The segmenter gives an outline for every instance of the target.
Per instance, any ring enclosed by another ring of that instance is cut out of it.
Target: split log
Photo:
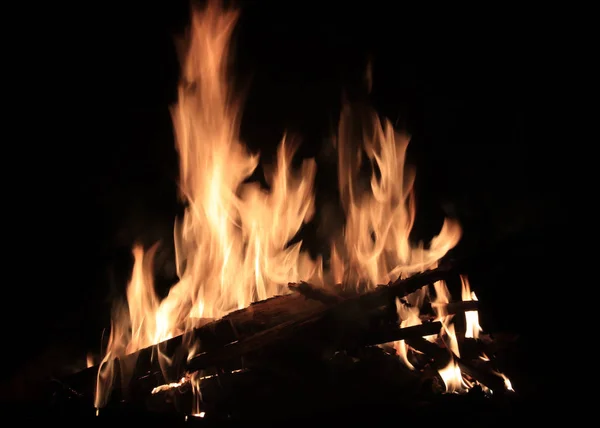
[[[192,372],[214,366],[224,361],[228,361],[265,348],[274,344],[279,344],[295,336],[303,333],[303,329],[322,320],[321,316],[316,315],[307,319],[287,322],[244,339],[233,342],[221,348],[199,354],[190,360],[187,365],[187,370]],[[440,322],[434,322],[405,328],[392,328],[373,331],[365,336],[362,341],[363,346],[380,344],[408,338],[420,337],[439,333],[442,326]]]

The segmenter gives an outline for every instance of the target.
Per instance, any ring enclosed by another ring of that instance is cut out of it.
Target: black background
[[[361,86],[367,60],[373,60],[374,85],[370,100],[377,110],[411,133],[410,157],[417,167],[419,228],[435,232],[443,213],[457,216],[465,228],[464,253],[475,252],[515,240],[503,253],[495,270],[471,281],[486,309],[482,315],[483,328],[512,331],[522,335],[516,358],[533,382],[523,386],[527,391],[542,392],[549,363],[532,356],[548,346],[548,337],[534,315],[549,302],[548,293],[561,282],[556,263],[564,237],[561,227],[566,211],[565,203],[568,147],[555,147],[540,137],[535,118],[548,42],[535,12],[507,6],[483,9],[419,10],[407,3],[373,1],[355,4],[331,1],[325,9],[319,2],[242,1],[243,11],[235,36],[235,69],[240,87],[248,90],[241,135],[251,148],[270,156],[285,129],[302,134],[304,156],[319,156],[322,142],[336,121],[342,90],[352,98],[364,97]],[[4,283],[4,300],[11,326],[6,341],[12,370],[3,373],[8,396],[15,396],[26,379],[36,379],[82,365],[88,349],[98,349],[102,329],[108,325],[110,302],[118,288],[124,286],[131,243],[163,240],[162,277],[172,276],[170,244],[173,217],[182,209],[176,197],[177,165],[168,106],[174,103],[179,68],[172,38],[186,27],[189,9],[187,0],[164,2],[129,2],[127,7],[100,2],[53,13],[42,29],[32,24],[14,67],[23,78],[22,95],[14,106],[19,126],[15,155],[6,161],[10,175],[9,232],[17,237],[6,270],[20,270],[18,278]]]

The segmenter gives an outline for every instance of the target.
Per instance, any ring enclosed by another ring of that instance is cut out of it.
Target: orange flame
[[[482,329],[479,323],[479,317],[477,311],[466,311],[465,314],[466,322],[465,337],[469,338],[473,338],[477,339]],[[475,292],[471,292],[469,282],[467,276],[461,276],[462,289],[461,290],[461,296],[463,301],[478,301]]]
[[[345,255],[344,266],[335,266],[339,270],[344,270],[344,284],[356,284],[366,281],[372,285],[387,283],[402,275],[406,276],[434,267],[439,259],[458,243],[462,230],[456,222],[446,219],[440,232],[431,242],[429,248],[411,246],[409,239],[415,216],[415,208],[413,188],[414,172],[406,167],[406,151],[409,141],[408,136],[395,132],[390,121],[380,119],[372,110],[347,105],[342,108],[337,140],[340,195],[346,214],[346,224],[344,232],[344,248],[336,248],[336,253]],[[360,174],[364,155],[371,165],[372,173],[366,179]]]

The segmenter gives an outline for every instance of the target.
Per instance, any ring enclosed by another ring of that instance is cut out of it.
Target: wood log
[[[316,300],[326,304],[332,305],[341,302],[347,298],[356,296],[358,293],[340,293],[334,288],[318,286],[305,282],[298,283],[289,283],[287,288],[304,296],[308,299]],[[457,301],[446,303],[436,304],[435,307],[442,311],[447,315],[453,315],[473,311],[477,311],[479,307],[479,302],[474,299],[469,301]],[[433,305],[429,302],[425,302],[421,308],[421,313],[420,317],[422,321],[434,321],[437,317]],[[392,313],[396,313],[395,303],[390,302],[389,308],[382,307],[382,316],[385,316],[390,308]]]
[[[205,377],[200,381],[200,389],[202,397],[201,409],[210,412],[216,407],[222,407],[226,402],[234,403],[234,411],[242,411],[241,406],[247,406],[247,409],[265,404],[281,410],[283,405],[286,412],[293,411],[289,408],[306,408],[319,404],[326,407],[337,406],[354,402],[361,405],[373,394],[402,396],[406,399],[418,398],[418,392],[432,387],[421,383],[421,373],[407,369],[395,355],[390,355],[377,348],[363,348],[359,359],[340,352],[333,359],[323,362],[322,370],[313,370],[303,365],[296,367],[297,371],[296,376],[286,376],[268,365],[255,369],[244,370]],[[158,409],[167,401],[185,403],[191,401],[191,388],[187,381],[179,384],[165,385],[153,391],[151,408]]]
[[[385,306],[396,297],[403,297],[429,284],[446,278],[454,270],[449,268],[439,268],[412,276],[406,279],[400,279],[389,285],[380,286],[372,291],[341,300],[336,298],[336,303],[328,305],[315,300],[306,299],[304,303],[313,302],[318,302],[318,305],[311,305],[298,317],[285,322],[276,324],[274,328],[268,328],[257,334],[230,344],[218,350],[206,351],[192,359],[188,364],[188,370],[197,370],[215,363],[229,356],[233,357],[252,352],[279,341],[286,340],[323,320],[327,316],[332,316],[338,319],[349,314],[358,314],[359,318],[363,317],[367,318],[371,312]],[[222,319],[229,319],[235,325],[231,318],[236,314],[247,313],[244,309],[228,315]],[[314,287],[308,287],[304,287],[314,292]]]
[[[187,371],[196,371],[221,363],[219,362],[228,361],[256,351],[261,350],[268,346],[279,343],[289,339],[295,335],[303,333],[305,328],[313,325],[322,319],[321,312],[317,311],[314,315],[297,320],[291,320],[248,337],[228,344],[223,347],[209,351],[203,352],[192,358],[187,364]]]
[[[196,371],[210,367],[224,361],[228,361],[256,351],[264,349],[275,344],[283,344],[282,342],[303,333],[305,328],[312,326],[323,320],[319,313],[307,319],[286,322],[247,338],[233,342],[221,348],[199,354],[190,360],[187,365],[187,371]],[[411,338],[420,337],[439,333],[442,326],[439,321],[405,328],[391,328],[378,330],[368,333],[361,341],[363,345],[373,345]]]

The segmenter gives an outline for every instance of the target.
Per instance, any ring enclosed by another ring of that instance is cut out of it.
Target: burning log
[[[418,391],[436,391],[442,386],[431,377],[436,369],[444,368],[452,357],[464,374],[498,394],[506,390],[505,380],[487,362],[459,358],[423,337],[440,333],[442,323],[426,321],[419,325],[404,328],[382,315],[391,308],[395,309],[395,301],[425,286],[460,272],[460,264],[452,268],[444,267],[422,273],[361,294],[339,295],[333,290],[319,288],[307,283],[289,284],[294,293],[259,301],[217,320],[207,322],[184,334],[126,356],[121,360],[124,366],[135,367],[132,374],[125,376],[117,364],[115,389],[110,402],[125,401],[128,405],[162,411],[175,408],[189,412],[193,389],[188,378],[202,374],[202,400],[208,407],[224,402],[237,406],[246,399],[251,400],[260,388],[268,401],[283,394],[300,393],[313,397],[317,392],[328,388],[340,396],[345,396],[351,378],[355,379],[356,365],[366,365],[368,373],[381,381],[379,385],[394,383],[387,389],[402,388],[409,399],[418,397]],[[434,361],[432,366],[419,364],[417,370],[408,371],[390,346],[390,351],[370,346],[402,340],[423,355],[421,361]],[[93,398],[98,369],[97,365],[63,381],[90,405]],[[445,304],[447,313],[472,310],[476,303],[470,301]],[[360,357],[369,354],[371,348],[388,356],[382,360]],[[162,367],[156,356],[159,351],[173,362],[168,367]],[[189,361],[189,345],[194,340],[199,343],[198,351]],[[331,363],[346,349],[347,363]],[[153,393],[154,388],[171,383],[174,387],[163,387]],[[391,382],[391,373],[398,378]]]
[[[188,371],[195,371],[219,364],[221,362],[231,360],[249,353],[264,349],[267,346],[287,340],[296,335],[303,333],[306,328],[321,320],[320,312],[315,313],[317,314],[301,319],[288,321],[241,340],[232,342],[221,348],[201,353],[190,360],[187,365]]]
[[[387,305],[395,297],[403,297],[430,283],[446,278],[454,270],[446,268],[440,268],[397,281],[387,286],[381,286],[370,292],[345,299],[335,297],[336,303],[327,305],[320,302],[325,294],[309,293],[318,296],[320,300],[300,299],[298,295],[280,296],[260,302],[225,316],[221,321],[228,321],[240,338],[217,350],[207,350],[192,359],[187,366],[192,371],[209,366],[225,359],[232,358],[261,349],[269,345],[290,339],[318,323],[329,323],[333,320],[361,325],[363,320],[347,319],[348,314],[368,318],[372,311]],[[430,326],[412,330],[426,335],[438,333],[441,326],[433,322]],[[407,333],[400,333],[401,329],[386,334],[392,339]],[[386,338],[370,339],[371,344],[383,343],[378,341]],[[262,331],[250,335],[249,332],[256,330],[259,326],[263,327]],[[313,290],[310,286],[306,285],[295,289]],[[335,298],[326,298],[330,302]],[[355,331],[349,336],[355,336]],[[327,337],[328,342],[332,337]]]
[[[293,174],[294,144],[282,140],[271,173],[265,175],[269,193],[251,179],[258,165],[258,157],[246,150],[238,132],[241,107],[234,96],[214,96],[210,94],[229,94],[227,70],[228,45],[239,11],[223,9],[215,2],[207,12],[194,11],[178,99],[172,115],[180,161],[180,192],[187,206],[173,234],[179,280],[164,299],[159,299],[150,277],[154,248],[145,254],[142,246],[134,246],[134,264],[127,290],[128,314],[115,318],[107,355],[120,355],[182,331],[181,320],[189,329],[190,314],[222,314],[226,310],[279,292],[279,285],[290,278],[306,278],[325,267],[300,257],[301,243],[291,244],[299,234],[299,228],[310,221],[315,209],[315,161],[304,159],[301,174]],[[263,380],[262,375],[274,367],[315,380],[316,392],[323,394],[327,370],[310,370],[344,350],[353,364],[357,354],[383,350],[368,345],[403,340],[440,363],[451,355],[422,337],[441,332],[440,322],[427,322],[414,327],[398,328],[395,302],[423,287],[442,280],[466,267],[456,266],[435,269],[358,293],[350,283],[340,285],[340,290],[316,287],[308,283],[289,284],[292,294],[266,299],[189,330],[185,334],[107,362],[101,392],[116,391],[122,398],[143,397],[161,383],[181,384],[181,378],[200,376],[200,371],[212,371],[226,377],[242,367],[252,374],[239,377]],[[446,218],[438,235],[426,246],[413,247],[409,241],[415,213],[412,170],[405,162],[408,135],[396,131],[391,123],[366,106],[348,103],[341,110],[336,142],[339,169],[338,186],[344,217],[343,246],[339,235],[332,236],[331,273],[354,276],[363,286],[374,284],[384,275],[399,271],[413,272],[438,263],[460,241],[461,229],[457,222]],[[455,358],[465,373],[498,391],[500,378],[467,361]],[[98,367],[93,367],[66,384],[92,398]],[[402,319],[407,324],[419,323],[419,312],[422,294]],[[476,309],[476,302],[445,304],[445,314]],[[358,153],[364,153],[372,162],[372,172],[363,175]],[[445,284],[435,284],[438,300],[450,301]],[[334,386],[345,393],[355,377],[348,376]],[[394,347],[408,363],[405,343]],[[374,363],[372,371],[388,381],[389,377]],[[99,407],[106,405],[107,394],[100,394]],[[373,241],[377,243],[370,250],[361,243]],[[274,378],[277,385],[285,383],[285,376]],[[393,365],[401,366],[400,358],[394,354]],[[248,389],[252,397],[257,385],[252,383]],[[291,401],[286,389],[279,397]],[[475,337],[471,316],[469,336]],[[378,383],[370,381],[369,388],[378,389]]]
[[[266,411],[270,417],[277,413],[287,418],[297,413],[303,414],[340,408],[357,401],[364,405],[370,400],[380,403],[395,397],[398,403],[405,403],[419,397],[420,388],[430,386],[422,384],[420,374],[407,369],[394,355],[387,354],[379,348],[378,347],[363,348],[359,358],[340,352],[322,364],[321,369],[306,368],[303,364],[298,375],[290,376],[268,365],[258,368],[201,377],[200,388],[202,399],[201,409],[210,414],[222,412],[225,407],[229,413],[242,418],[257,414],[263,418]],[[162,386],[154,390],[150,398],[152,409],[163,407],[166,400],[177,404],[183,408],[193,401],[191,382],[185,378],[183,382]],[[268,409],[264,407],[264,403],[268,403]]]
[[[231,360],[249,353],[263,349],[303,333],[305,328],[314,325],[321,320],[321,316],[313,316],[308,319],[296,321],[296,320],[284,323],[245,339],[233,342],[221,348],[199,354],[190,360],[187,365],[188,371],[195,371],[217,365],[221,362]],[[406,328],[394,328],[375,331],[367,335],[362,341],[362,345],[375,345],[409,338],[413,338],[436,334],[440,331],[442,326],[440,322],[433,322]]]
[[[354,297],[349,298],[342,302],[339,307],[346,305],[359,304],[363,310],[373,310],[385,305],[396,298],[402,298],[414,292],[427,285],[446,279],[452,275],[460,272],[462,264],[457,264],[452,266],[444,266],[421,273],[417,274],[405,279],[399,279],[388,285],[382,285],[370,292],[364,293]]]

